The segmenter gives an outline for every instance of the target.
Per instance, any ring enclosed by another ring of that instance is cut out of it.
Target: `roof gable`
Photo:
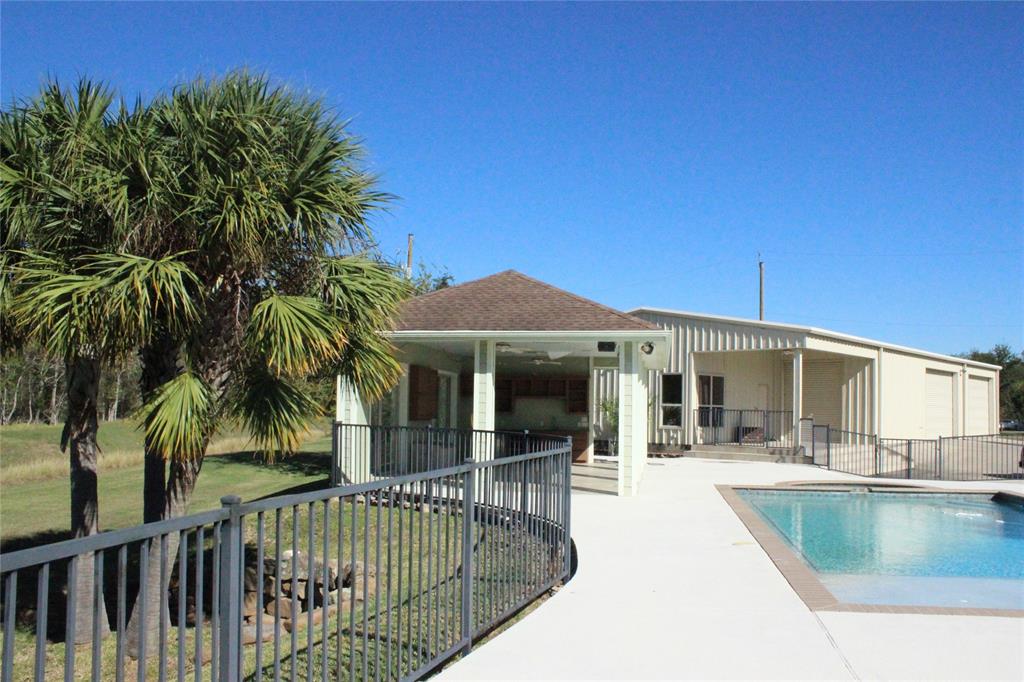
[[[396,326],[397,331],[639,331],[661,329],[654,324],[555,287],[512,270],[415,297],[404,304]]]

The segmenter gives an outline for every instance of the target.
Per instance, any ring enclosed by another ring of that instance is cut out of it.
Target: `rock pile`
[[[324,573],[325,563],[314,558],[311,571],[308,555],[304,551],[293,552],[289,550],[282,553],[279,565],[273,558],[263,560],[263,585],[257,585],[257,566],[246,566],[243,608],[243,644],[256,643],[256,621],[262,620],[262,640],[267,641],[273,637],[275,618],[280,618],[282,628],[290,633],[293,627],[305,628],[311,608],[314,623],[320,623],[326,611],[329,616],[337,611],[352,608],[353,603],[362,601],[364,597],[364,579],[366,583],[365,596],[374,597],[376,585],[376,569],[374,565],[356,561],[347,563],[339,569],[338,562],[333,559],[326,560],[326,582]],[[293,623],[293,597],[295,604]]]

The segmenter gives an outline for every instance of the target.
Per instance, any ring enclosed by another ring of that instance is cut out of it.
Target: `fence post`
[[[331,477],[331,486],[334,487],[340,485],[340,472],[341,468],[340,457],[338,432],[339,428],[337,422],[332,422],[331,427],[331,452],[332,456]]]
[[[876,433],[874,436],[875,468],[875,476],[879,476],[881,474],[881,470],[882,448],[880,443],[880,439]]]
[[[565,468],[565,489],[563,492],[563,497],[564,507],[563,511],[564,531],[565,536],[564,543],[564,566],[565,578],[567,579],[571,572],[571,549],[572,545],[571,534],[571,480],[572,472],[571,468],[572,464],[572,438],[567,436],[566,441],[567,452],[563,455],[566,461]]]
[[[831,470],[831,429],[830,425],[826,425],[826,468]]]
[[[908,479],[912,478],[912,469],[913,465],[912,454],[912,441],[908,439],[907,442],[907,473],[906,478]]]
[[[242,617],[241,598],[242,569],[241,562],[241,517],[239,513],[240,498],[235,495],[228,495],[221,498],[221,504],[230,514],[221,524],[219,541],[220,545],[220,564],[217,568],[219,575],[219,593],[217,597],[220,607],[219,680],[237,680],[241,678],[240,663],[240,642]]]
[[[937,473],[936,480],[943,480],[942,467],[942,438],[940,435],[937,439]]]
[[[762,410],[762,440],[763,444],[767,449],[768,443],[768,414],[767,410]]]
[[[472,648],[474,626],[473,619],[473,570],[472,561],[473,543],[472,532],[475,514],[475,493],[474,489],[475,465],[473,458],[467,458],[464,463],[469,467],[464,476],[463,500],[462,548],[461,600],[461,617],[463,645],[462,650],[463,654],[468,654]]]

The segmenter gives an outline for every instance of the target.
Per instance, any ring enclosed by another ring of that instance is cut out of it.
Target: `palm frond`
[[[243,379],[232,402],[236,416],[252,436],[254,444],[263,455],[272,460],[277,453],[288,454],[296,451],[315,420],[323,416],[323,407],[316,399],[308,384],[302,380],[276,375],[257,364],[243,371]]]
[[[85,270],[102,279],[105,296],[104,312],[107,324],[115,328],[130,345],[138,345],[145,342],[153,332],[156,324],[161,324],[170,334],[181,334],[198,320],[200,312],[200,282],[188,266],[179,260],[180,254],[155,259],[124,253],[100,254],[82,259]]]
[[[252,351],[265,360],[266,366],[275,374],[301,375],[311,373],[325,363],[335,361],[339,358],[346,339],[344,330],[339,319],[331,314],[319,300],[311,297],[271,294],[254,306],[246,332],[246,344]]]
[[[393,328],[401,303],[412,294],[412,287],[394,268],[361,256],[325,257],[320,262],[322,277],[320,294],[331,312],[343,320],[348,340],[341,358],[333,369],[350,379],[361,394],[368,399],[375,400],[384,396],[396,383],[401,373],[401,366],[395,358],[395,350],[383,334]]]
[[[138,415],[142,422],[148,444],[165,459],[191,459],[203,455],[212,433],[215,401],[212,391],[199,376],[186,370],[162,385],[148,402],[141,407]]]
[[[34,253],[25,255],[16,268],[14,279],[15,291],[8,310],[21,331],[28,337],[38,340],[53,354],[65,357],[75,353],[94,355],[103,344],[106,334],[103,315],[104,295],[102,279],[94,275],[77,272],[66,263],[52,257]]]
[[[199,284],[195,274],[173,256],[157,259],[118,253],[90,254],[66,261],[30,252],[14,267],[14,287],[17,291],[7,309],[25,335],[41,340],[50,352],[64,356],[86,350],[91,354],[108,357],[128,352],[146,342],[159,323],[172,333],[181,332],[198,319]]]
[[[322,274],[320,296],[331,312],[345,321],[346,326],[354,326],[381,332],[390,330],[397,315],[402,302],[412,295],[412,287],[395,269],[362,256],[324,257],[320,259],[320,270]]]
[[[382,398],[397,384],[402,372],[401,364],[396,360],[394,347],[381,332],[374,330],[358,332],[350,335],[344,351],[334,370],[351,381],[356,389],[368,402],[374,402]]]

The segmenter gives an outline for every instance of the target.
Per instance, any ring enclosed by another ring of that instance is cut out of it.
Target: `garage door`
[[[828,424],[835,428],[844,428],[842,421],[842,399],[841,395],[842,373],[842,363],[838,361],[829,361],[813,360],[804,362],[803,373],[803,411],[805,416],[813,415],[814,423],[820,425]]]
[[[988,378],[971,376],[968,380],[967,401],[967,435],[976,435],[989,433],[991,429],[990,422],[990,382]]]
[[[954,391],[954,375],[950,373],[926,370],[926,402],[925,437],[932,438],[940,436],[952,436],[954,432],[954,403],[953,399]]]

